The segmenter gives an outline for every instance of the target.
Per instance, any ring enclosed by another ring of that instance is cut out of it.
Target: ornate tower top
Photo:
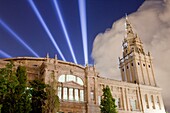
[[[126,14],[125,29],[126,32],[125,37],[122,45],[123,47],[123,57],[127,56],[129,54],[133,51],[144,54],[143,46],[141,41],[137,34],[135,33],[134,32],[131,24],[128,19],[127,15]]]
[[[141,84],[148,85],[156,86],[156,83],[153,70],[152,61],[150,54],[147,54],[144,52],[143,45],[140,39],[136,33],[134,33],[131,23],[129,21],[127,16],[126,15],[125,26],[126,34],[122,44],[123,48],[123,57],[120,59],[119,60],[120,64],[119,64],[121,72],[122,78],[122,80],[128,82]]]

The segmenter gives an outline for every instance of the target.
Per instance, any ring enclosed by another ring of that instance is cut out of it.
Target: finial
[[[57,54],[55,54],[55,60],[57,60]]]
[[[49,58],[49,53],[47,53],[46,58]]]
[[[126,19],[125,24],[127,28],[127,25],[131,24],[130,23],[128,19],[128,16],[126,12],[125,15],[125,21]]]
[[[128,16],[126,12],[125,14],[126,18],[126,20],[128,20]]]

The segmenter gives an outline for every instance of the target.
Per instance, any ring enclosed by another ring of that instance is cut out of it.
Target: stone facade
[[[135,34],[134,34],[131,26],[128,20],[126,18],[126,27],[127,35],[123,42],[123,58],[119,58],[120,65],[119,65],[122,78],[122,81],[119,81],[111,79],[100,77],[99,73],[97,73],[94,66],[83,66],[68,62],[65,62],[57,59],[57,57],[53,58],[49,58],[49,55],[45,58],[21,57],[12,58],[6,59],[0,59],[0,68],[4,67],[11,59],[16,66],[21,65],[26,66],[29,80],[39,79],[43,80],[47,84],[52,80],[50,75],[54,75],[58,83],[56,86],[57,90],[56,94],[57,93],[60,99],[60,113],[100,113],[99,107],[101,99],[102,93],[102,89],[107,85],[110,87],[112,95],[115,98],[117,107],[119,113],[165,113],[164,105],[161,94],[161,88],[158,87],[155,80],[151,56],[150,53],[146,54],[143,49],[142,43],[139,37]]]

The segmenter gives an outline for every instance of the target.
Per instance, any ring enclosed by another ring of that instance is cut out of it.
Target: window
[[[145,66],[145,64],[142,65]]]
[[[133,66],[133,63],[131,63],[131,66]]]
[[[121,108],[121,102],[119,97],[115,99],[115,103],[118,108]]]
[[[121,102],[119,97],[118,100],[118,107],[121,108]]]
[[[149,106],[147,94],[145,94],[145,98],[146,108],[149,109]]]
[[[124,69],[121,70],[124,72]]]
[[[68,99],[67,92],[67,88],[64,87],[63,90],[63,99],[67,100]]]
[[[101,102],[101,96],[98,96],[98,103],[100,106]]]
[[[78,77],[77,78],[77,83],[81,85],[83,85],[83,81]]]
[[[133,99],[130,99],[131,110],[133,111],[137,109],[137,101]]]
[[[138,64],[139,65],[140,65],[139,61]]]
[[[94,92],[92,91],[90,92],[91,98],[91,100],[94,100]]]
[[[58,87],[58,95],[59,99],[61,99],[62,93],[62,87]]]
[[[80,90],[80,101],[84,101],[84,90]]]
[[[116,98],[115,101],[116,106],[118,107],[118,98]]]
[[[73,100],[74,99],[73,96],[73,88],[69,88],[69,100]]]
[[[72,81],[76,82],[76,76],[70,75],[66,75],[66,81]]]
[[[79,94],[78,89],[75,89],[75,101],[79,101]]]
[[[152,94],[151,97],[152,108],[155,109],[155,107],[154,98]]]
[[[129,68],[127,65],[127,70]]]
[[[61,82],[65,82],[65,75],[62,75],[60,76],[58,81]]]
[[[150,68],[150,65],[147,66]]]

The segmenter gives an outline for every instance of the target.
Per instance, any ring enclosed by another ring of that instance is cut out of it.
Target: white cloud
[[[135,31],[139,36],[144,44],[145,52],[150,51],[152,56],[153,56],[153,60],[156,79],[158,84],[163,90],[163,96],[166,106],[170,108],[170,99],[168,96],[170,95],[170,91],[168,91],[169,82],[170,78],[169,72],[170,66],[170,62],[169,58],[170,54],[170,1],[163,0],[157,1],[152,0],[152,1],[148,0],[150,1],[145,1],[142,5],[138,10],[138,11],[130,15],[129,14],[129,19]],[[118,67],[118,59],[119,55],[121,57],[122,52],[121,45],[125,34],[124,25],[125,20],[123,18],[114,23],[111,29],[106,31],[105,33],[97,35],[93,44],[93,48],[92,55],[95,61],[97,70],[98,70],[101,76],[105,76],[110,78],[119,79],[120,79],[120,73]]]

